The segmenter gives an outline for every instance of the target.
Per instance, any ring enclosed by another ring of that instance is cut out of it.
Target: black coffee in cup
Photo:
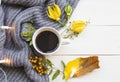
[[[44,31],[39,34],[38,35],[36,38],[36,45],[39,50],[45,53],[49,53],[54,51],[58,48],[59,44],[59,40],[56,34],[50,31]]]

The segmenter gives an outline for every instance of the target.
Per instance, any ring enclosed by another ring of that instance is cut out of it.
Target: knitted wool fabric
[[[29,57],[31,54],[31,49],[30,49],[28,44],[23,40],[25,39],[21,36],[21,32],[27,29],[25,29],[25,28],[31,20],[34,22],[34,28],[37,29],[42,27],[45,26],[53,27],[53,28],[57,29],[61,28],[60,24],[59,24],[52,20],[47,17],[46,10],[48,5],[52,5],[55,3],[59,5],[62,11],[62,15],[61,18],[64,23],[65,19],[65,14],[64,9],[66,4],[70,4],[72,6],[73,10],[77,4],[79,0],[2,0],[2,4],[0,6],[0,26],[10,26],[15,27],[15,29],[11,31],[9,30],[4,30],[0,29],[0,59],[8,58],[11,59],[11,63],[8,65],[0,65],[0,67],[4,69],[7,74],[8,81],[11,82],[49,82],[49,79],[47,75],[41,76],[34,70],[32,68],[32,64],[28,61]],[[0,82],[4,82],[4,77],[2,72],[0,72]]]

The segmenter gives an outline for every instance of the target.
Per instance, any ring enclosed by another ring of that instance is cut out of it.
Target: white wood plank
[[[120,52],[120,26],[115,26],[117,27],[113,26],[112,27],[108,26],[87,26],[84,31],[80,34],[78,38],[76,38],[73,40],[71,40],[71,44],[61,46],[61,47],[57,53],[55,53],[55,55],[64,54],[64,55],[71,54],[69,55],[78,54],[78,55],[85,54],[90,54],[88,55],[93,54],[102,55],[106,54],[110,55],[111,54],[115,55],[113,54],[118,54],[119,56]]]
[[[119,73],[120,75],[120,56],[99,56],[100,65],[100,69],[97,69],[92,72],[78,78],[74,78],[67,81],[69,82],[120,82]],[[71,60],[78,57],[82,57],[80,56],[68,56],[70,57],[66,56],[49,56],[48,58],[54,63],[57,68],[62,69],[61,60],[62,60],[66,63]],[[62,75],[60,76],[55,80],[53,81],[49,81],[52,82],[66,82],[60,78],[62,78]]]
[[[80,1],[75,10],[72,16],[71,20],[76,20],[76,19],[80,20],[78,19],[89,20],[90,18],[91,24],[98,25],[120,25],[120,4],[119,6],[120,0],[80,0]]]

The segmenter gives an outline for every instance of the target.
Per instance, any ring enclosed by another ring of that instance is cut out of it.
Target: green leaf
[[[33,24],[35,22],[32,20],[29,22]]]
[[[64,61],[61,61],[61,62],[63,66],[63,70],[64,72],[65,66],[65,65]],[[63,72],[63,75],[62,79],[65,79],[65,76]]]
[[[29,45],[32,46],[32,41],[30,41]]]
[[[31,37],[32,39],[33,34],[35,31],[35,29],[31,29],[29,32],[29,37]]]
[[[50,60],[46,59],[46,65],[52,67],[53,64]]]
[[[71,35],[68,37],[71,39],[74,37]]]
[[[67,29],[66,28],[66,33],[67,33],[71,32],[71,28]]]
[[[29,32],[29,37],[31,37],[32,39],[33,33],[31,32]]]
[[[26,41],[28,42],[32,40],[33,39],[29,37],[29,39],[28,37]]]
[[[30,33],[36,32],[35,31],[35,29],[33,27],[30,31]]]
[[[36,30],[33,26],[31,30],[34,32],[36,31]]]
[[[64,61],[61,61],[61,62],[63,66],[63,68],[65,68],[65,64]]]
[[[65,79],[65,76],[64,73],[62,79]]]
[[[34,30],[32,23],[33,25],[33,21],[30,21],[26,27],[27,31],[23,31],[22,34],[22,36],[27,37],[27,40],[25,41],[29,42],[29,45],[32,46],[32,40],[31,42],[34,31],[35,33],[35,28]]]
[[[69,37],[66,35],[64,35],[63,38],[66,39]]]
[[[60,73],[60,70],[57,70],[52,77],[52,80],[56,79]]]
[[[33,24],[29,23],[28,24],[26,28],[31,29],[32,25]]]
[[[28,36],[28,32],[27,31],[23,31],[22,34],[22,36],[27,37]]]
[[[53,71],[52,69],[50,70],[48,75],[51,75]]]

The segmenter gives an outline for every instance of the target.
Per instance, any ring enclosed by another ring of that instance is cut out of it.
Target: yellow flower
[[[78,21],[74,21],[72,24],[71,28],[70,29],[75,32],[78,33],[82,32],[86,25],[86,22],[81,20],[76,20]]]
[[[54,20],[59,21],[60,19],[61,14],[61,10],[59,6],[56,4],[55,3],[53,7],[48,6],[47,11],[47,13],[48,17]]]
[[[82,63],[83,61],[80,62],[80,59],[78,58],[76,59],[71,61],[67,63],[67,64],[64,70],[65,79],[67,80],[79,69],[83,67],[80,67],[80,63]]]

